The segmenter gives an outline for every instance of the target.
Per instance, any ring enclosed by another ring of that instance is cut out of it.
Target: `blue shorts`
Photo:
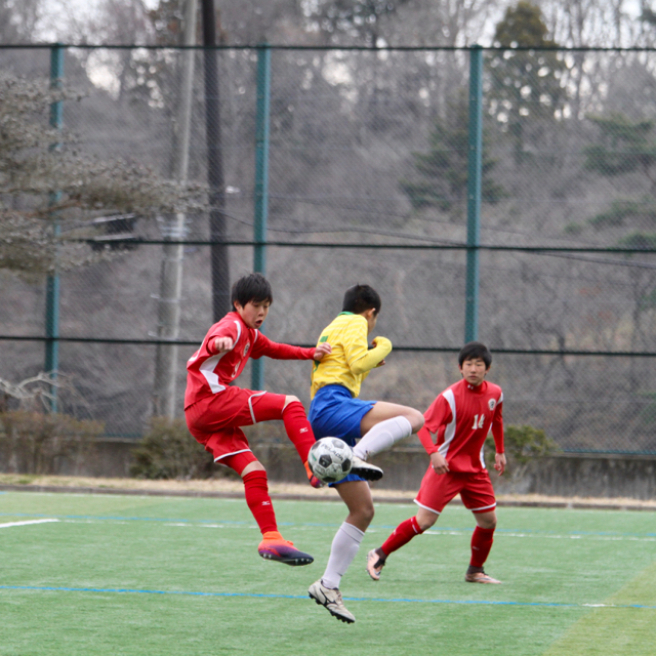
[[[351,393],[345,386],[334,384],[320,388],[311,403],[308,418],[317,439],[328,436],[337,437],[343,440],[353,448],[361,435],[360,423],[362,419],[371,409],[377,401],[365,401],[352,397]],[[339,482],[366,480],[354,474],[350,474]]]

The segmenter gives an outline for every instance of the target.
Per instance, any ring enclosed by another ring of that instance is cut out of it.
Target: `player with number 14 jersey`
[[[492,357],[487,347],[479,342],[470,342],[462,348],[457,359],[462,379],[441,392],[424,414],[425,422],[418,436],[431,460],[415,500],[420,509],[415,516],[401,523],[380,547],[369,552],[367,559],[367,571],[373,580],[379,580],[388,556],[434,524],[446,505],[459,493],[464,506],[472,512],[477,524],[472,535],[470,564],[464,577],[467,582],[496,584],[500,582],[486,574],[483,567],[491,549],[496,525],[496,501],[492,484],[484,461],[484,442],[491,431],[495,445],[495,468],[500,476],[504,472],[506,464],[502,411],[503,405],[503,394],[500,386],[484,380],[491,366]]]
[[[483,446],[487,436],[491,431],[495,441],[496,451],[503,454],[503,420],[502,415],[503,393],[500,386],[484,380],[478,387],[463,379],[440,393],[424,414],[425,424],[419,433],[419,437],[428,454],[438,451],[447,460],[450,472],[479,472],[485,469]]]

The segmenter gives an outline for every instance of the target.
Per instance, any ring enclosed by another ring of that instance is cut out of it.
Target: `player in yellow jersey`
[[[377,292],[368,285],[355,285],[346,291],[341,312],[321,333],[318,344],[329,343],[332,351],[313,367],[311,394],[312,400],[308,417],[316,438],[331,436],[341,438],[353,447],[355,458],[351,473],[340,482],[333,484],[350,512],[333,539],[329,560],[323,576],[309,587],[309,596],[318,603],[326,607],[333,616],[347,623],[355,622],[355,617],[345,608],[339,589],[341,578],[356,555],[365,532],[374,517],[374,506],[367,480],[376,480],[384,475],[382,470],[366,462],[367,458],[390,447],[397,441],[418,432],[425,422],[422,413],[416,409],[387,402],[359,400],[360,386],[372,369],[381,366],[392,350],[392,343],[385,337],[377,336],[372,340],[373,348],[369,348],[368,336],[375,328],[381,307],[381,299]]]

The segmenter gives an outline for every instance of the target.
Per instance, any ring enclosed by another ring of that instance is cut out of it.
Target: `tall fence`
[[[656,170],[656,68],[653,51],[622,50],[436,49],[322,49],[263,46],[213,49],[219,67],[214,125],[206,112],[206,51],[201,49],[61,47],[63,85],[82,91],[81,100],[63,102],[61,125],[78,136],[78,148],[102,158],[125,158],[149,166],[168,177],[175,169],[183,58],[191,53],[193,69],[188,178],[206,184],[209,142],[222,168],[223,186],[218,192],[221,232],[212,229],[211,212],[185,216],[181,226],[164,216],[155,221],[134,217],[94,224],[102,233],[88,248],[105,248],[109,258],[57,276],[57,331],[46,333],[50,288],[0,271],[0,377],[17,383],[45,369],[46,347],[57,343],[57,371],[74,384],[82,401],[73,407],[63,398],[58,409],[103,421],[107,435],[140,437],[155,409],[156,371],[164,353],[174,354],[170,372],[174,414],[182,416],[186,361],[215,319],[216,303],[232,281],[257,267],[272,281],[275,299],[264,329],[273,340],[310,345],[341,308],[342,292],[353,283],[369,283],[379,290],[384,304],[377,329],[396,346],[385,367],[373,372],[363,386],[362,397],[403,403],[425,410],[438,392],[459,378],[456,355],[466,338],[476,336],[491,348],[494,359],[489,378],[504,387],[506,423],[541,428],[567,452],[656,453],[656,386],[653,373],[656,354],[656,207],[653,181]],[[268,361],[244,372],[240,383],[296,395],[309,404],[310,363]],[[0,48],[0,68],[29,79],[49,76],[52,50]],[[471,114],[479,109],[481,118],[479,198],[472,198]],[[161,277],[175,243],[180,290],[163,299]],[[175,303],[181,316],[174,334],[161,325],[163,303]],[[215,280],[217,242],[230,280]],[[472,56],[481,56],[482,76],[475,84],[470,78]]]

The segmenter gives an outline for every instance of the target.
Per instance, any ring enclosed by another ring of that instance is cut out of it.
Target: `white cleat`
[[[494,578],[488,575],[483,571],[477,571],[479,572],[466,573],[465,580],[467,582],[486,584],[501,584],[501,581]]]
[[[308,593],[310,598],[315,600],[316,603],[325,607],[337,619],[347,623],[355,623],[355,616],[347,610],[343,603],[342,596],[339,589],[335,589],[329,588],[323,585],[320,579],[310,586]]]
[[[380,480],[383,476],[383,470],[380,468],[365,461],[357,456],[354,456],[350,473],[355,474],[368,481],[375,481]]]

